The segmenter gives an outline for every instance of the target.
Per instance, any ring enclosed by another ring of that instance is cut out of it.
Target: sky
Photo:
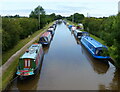
[[[84,14],[86,17],[88,12],[88,16],[93,17],[102,17],[106,16],[107,17],[112,15],[116,15],[118,12],[118,1],[120,1],[120,0],[0,0],[0,15],[4,16],[9,15],[15,15],[17,14],[21,16],[29,16],[29,15],[31,12],[33,10],[39,5],[43,7],[45,10],[47,15],[48,14],[54,13],[58,15],[59,14],[63,16],[69,16],[75,13],[77,13]]]

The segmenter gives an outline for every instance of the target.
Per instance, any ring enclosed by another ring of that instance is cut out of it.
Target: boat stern
[[[25,70],[27,69],[23,70],[19,70],[15,73],[19,76],[27,76],[34,75],[34,73],[33,69]]]

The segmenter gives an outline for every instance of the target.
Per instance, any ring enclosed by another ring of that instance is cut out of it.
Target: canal
[[[62,24],[57,25],[53,39],[51,42],[50,46],[46,48],[44,48],[45,55],[44,55],[41,71],[37,76],[28,80],[21,81],[17,80],[14,81],[11,85],[9,89],[10,90],[55,90],[118,90],[120,85],[119,83],[120,77],[118,78],[119,73],[118,72],[112,64],[108,62],[108,64],[106,61],[93,59],[92,57],[81,43],[76,40],[74,36],[71,32],[67,27],[67,26],[62,23]]]

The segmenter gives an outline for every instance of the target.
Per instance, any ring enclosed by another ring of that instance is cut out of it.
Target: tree
[[[35,8],[34,11],[33,10],[29,16],[30,18],[34,18],[38,19],[39,25],[39,29],[44,27],[47,22],[46,19],[46,17],[44,9],[40,6],[39,6]]]
[[[61,15],[57,15],[55,19],[56,20],[62,19],[62,16]]]
[[[67,19],[76,23],[81,23],[85,17],[84,16],[83,14],[75,13],[74,14],[68,17],[67,18]]]
[[[30,15],[29,16],[29,17],[36,18],[38,19],[39,17],[39,15],[45,15],[45,13],[44,9],[40,6],[37,7],[33,10],[35,11],[32,11]]]

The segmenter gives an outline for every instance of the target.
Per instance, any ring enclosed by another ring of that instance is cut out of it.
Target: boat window
[[[99,50],[97,49],[96,48],[96,53],[94,54],[98,55],[99,54]]]
[[[78,36],[82,36],[82,33],[78,33]]]
[[[99,50],[97,55],[100,56],[102,56],[103,52],[102,50]]]

